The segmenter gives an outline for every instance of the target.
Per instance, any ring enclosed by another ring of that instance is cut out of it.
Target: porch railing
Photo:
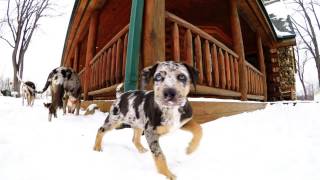
[[[215,95],[230,96],[240,96],[239,77],[239,57],[236,53],[207,33],[199,28],[184,20],[169,12],[166,12],[166,54],[173,58],[174,61],[180,61],[182,60],[198,69],[199,73],[199,79],[198,84],[203,86],[204,92]],[[245,66],[248,78],[248,89],[247,93],[249,94],[251,99],[263,99],[263,74],[249,63],[245,61],[246,66]]]
[[[171,34],[171,42],[173,60],[178,61],[183,60],[187,63],[196,67],[199,72],[199,79],[198,84],[211,87],[228,90],[239,92],[239,82],[238,55],[226,46],[202,30],[195,26],[171,13],[166,12],[166,23]]]
[[[99,90],[103,88],[109,87],[119,83],[123,81],[125,74],[126,48],[127,50],[129,24],[127,25],[106,44],[94,57],[90,62],[89,68],[90,74],[89,94],[93,91]],[[80,78],[82,82],[84,82],[85,68],[79,72]]]
[[[253,95],[263,96],[263,74],[248,62],[246,61],[245,60],[247,76],[248,84],[248,88],[247,93]]]

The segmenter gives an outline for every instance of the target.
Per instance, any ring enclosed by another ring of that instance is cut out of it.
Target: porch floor
[[[267,103],[263,102],[249,101],[227,100],[216,99],[210,98],[188,98],[192,106],[194,115],[193,117],[197,122],[201,123],[205,123],[219,118],[233,115],[238,114],[245,112],[249,112],[266,108]],[[113,101],[114,100],[94,100],[90,101],[81,101],[81,108],[85,109],[91,104],[97,104],[98,108],[103,112],[108,112]]]

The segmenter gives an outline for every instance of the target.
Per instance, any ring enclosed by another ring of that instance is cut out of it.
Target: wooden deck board
[[[217,102],[195,101],[191,101],[192,106],[194,114],[194,118],[197,122],[201,123],[205,123],[223,117],[239,114],[245,112],[249,112],[261,109],[263,109],[266,107],[267,103],[261,102]],[[85,109],[91,104],[97,104],[97,105],[102,112],[108,112],[111,105],[113,101],[112,100],[106,101],[100,100],[94,100],[92,101],[85,101],[81,102],[81,106],[84,110]]]

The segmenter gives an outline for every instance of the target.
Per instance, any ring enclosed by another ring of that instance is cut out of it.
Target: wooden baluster
[[[258,77],[259,77],[258,73],[255,73],[255,94],[258,94]]]
[[[185,57],[184,61],[191,66],[195,65],[193,63],[193,50],[192,35],[190,30],[188,28],[185,33],[184,42],[184,49]]]
[[[104,88],[105,76],[105,72],[104,74],[105,70],[104,69],[105,63],[104,59],[105,53],[104,51],[101,55],[101,66],[100,77],[101,75],[100,84],[101,88]]]
[[[255,81],[254,76],[255,78],[254,74],[255,75],[253,70],[251,68],[251,87],[252,85],[251,89],[251,93],[254,94],[254,85]]]
[[[95,90],[96,86],[96,67],[95,62],[92,66],[92,70],[93,82],[93,90]]]
[[[259,94],[259,75],[260,74],[256,73],[255,82],[255,93],[258,94]]]
[[[103,87],[106,87],[106,78],[107,64],[107,54],[106,50],[103,54],[103,72],[102,70],[103,77],[102,75],[103,79]]]
[[[246,75],[247,77],[246,78],[248,83],[246,84],[248,84],[247,87],[248,87],[247,90],[248,94],[252,93],[251,92],[251,82],[250,75],[250,71],[247,65],[246,68],[245,68],[247,72]]]
[[[101,55],[98,59],[96,65],[97,63],[97,86],[98,90],[100,87],[101,73],[101,61],[102,63],[101,59]]]
[[[235,59],[235,66],[234,64],[235,70],[235,87],[236,91],[239,91],[240,90],[239,83],[239,68],[238,59]]]
[[[172,32],[172,47],[173,57],[173,61],[179,62],[180,60],[180,45],[179,40],[180,42],[179,37],[179,28],[177,24],[178,23],[173,23]]]
[[[125,74],[126,68],[126,63],[127,51],[128,37],[128,33],[126,33],[124,40],[123,56],[122,71],[122,81],[124,81]]]
[[[96,64],[96,89],[100,88],[99,87],[99,80],[100,76],[99,71],[100,73],[100,66],[99,68],[100,61],[98,57],[98,61],[94,64]]]
[[[206,70],[205,72],[207,83],[208,86],[212,86],[213,82],[212,81],[212,71],[211,73],[212,66],[210,60],[211,62],[210,46],[209,42],[208,41],[207,39],[205,42],[204,54],[205,56],[205,66]]]
[[[226,80],[225,65],[224,57],[221,47],[219,50],[219,65],[220,79],[220,83],[221,81],[220,86],[223,89],[227,88],[226,87]]]
[[[211,51],[212,59],[213,69],[214,85],[215,87],[219,87],[219,71],[218,56],[217,49],[215,44],[213,44]]]
[[[250,91],[249,91],[251,95],[252,93],[252,84],[253,86],[252,77],[252,72],[250,68],[248,67],[247,73],[248,72],[249,72],[249,76],[250,82],[249,87],[250,85]]]
[[[116,49],[116,67],[115,71],[116,83],[120,83],[120,79],[123,77],[121,77],[122,73],[121,74],[122,68],[122,53],[123,49],[122,44],[122,40],[123,39],[119,38],[116,45],[117,46]]]
[[[107,86],[111,86],[111,81],[110,79],[111,75],[111,71],[112,65],[111,67],[112,55],[112,48],[109,48],[107,52],[107,65],[106,76]]]
[[[232,55],[230,55],[230,65],[231,79],[231,89],[234,90],[235,90],[235,71],[234,64],[234,60]]]
[[[203,78],[204,80],[203,73],[203,68],[202,59],[202,55],[201,40],[199,35],[197,35],[195,39],[195,55],[196,63],[196,67],[199,72],[199,76],[198,81],[199,84],[203,84]]]
[[[111,85],[114,85],[115,81],[115,77],[116,61],[116,44],[113,44],[112,50],[111,65],[111,70],[110,79]]]
[[[251,68],[251,93],[254,94],[254,85],[255,81],[254,76],[254,72]]]
[[[231,80],[230,65],[230,61],[229,56],[227,51],[225,51],[225,63],[226,77],[227,89],[229,89],[230,91],[231,87]]]

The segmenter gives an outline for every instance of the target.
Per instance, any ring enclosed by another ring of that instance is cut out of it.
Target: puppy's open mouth
[[[185,103],[184,102],[184,101],[180,99],[176,99],[172,100],[164,100],[162,101],[162,105],[167,106],[180,106]]]

